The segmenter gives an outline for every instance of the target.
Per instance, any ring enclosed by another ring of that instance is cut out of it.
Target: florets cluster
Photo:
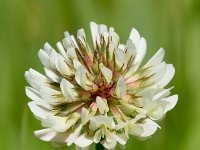
[[[83,29],[78,30],[76,38],[65,31],[65,37],[62,41],[57,43],[57,47],[58,51],[54,50],[47,42],[38,54],[45,71],[45,76],[32,69],[25,72],[25,77],[30,86],[26,87],[26,93],[29,98],[33,100],[28,104],[35,117],[41,121],[42,125],[45,129],[35,131],[35,135],[42,140],[46,141],[50,141],[54,144],[65,145],[69,146],[74,143],[79,147],[85,148],[89,146],[93,143],[101,143],[106,149],[113,149],[117,143],[123,146],[125,145],[130,135],[142,138],[150,137],[160,127],[155,121],[159,120],[170,110],[176,105],[178,99],[178,95],[169,96],[171,88],[166,89],[164,88],[170,81],[174,75],[175,71],[173,65],[167,64],[163,61],[164,51],[161,47],[156,54],[142,67],[139,67],[146,53],[146,42],[144,38],[140,36],[137,30],[133,28],[125,45],[120,43],[120,38],[113,28],[108,29],[106,25],[101,25],[91,22],[90,26],[91,28],[93,43],[93,47],[90,47],[86,39],[85,33]]]

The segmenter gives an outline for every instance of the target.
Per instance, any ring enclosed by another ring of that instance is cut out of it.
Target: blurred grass
[[[179,93],[179,102],[175,109],[169,112],[164,120],[160,122],[162,128],[151,138],[142,142],[132,137],[128,142],[127,149],[154,150],[198,150],[200,146],[199,140],[200,136],[200,121],[199,117],[200,113],[200,79],[200,1],[198,0],[115,0],[67,0],[33,0],[23,0],[19,1],[15,0],[10,1],[0,0],[0,63],[1,67],[0,72],[0,126],[1,130],[0,141],[0,149],[5,150],[19,149],[20,150],[33,150],[37,149],[44,150],[50,150],[57,149],[52,147],[50,143],[43,142],[34,137],[33,131],[41,128],[39,122],[33,116],[27,107],[28,98],[26,98],[24,91],[25,82],[24,75],[25,70],[32,67],[39,71],[43,71],[36,52],[41,48],[46,41],[55,46],[55,43],[63,38],[63,33],[66,29],[72,34],[76,34],[76,30],[82,27],[86,29],[87,34],[89,34],[89,22],[94,21],[98,23],[104,23],[115,28],[119,34],[122,42],[126,41],[130,31],[133,26],[138,29],[143,36],[147,39],[148,45],[148,52],[145,61],[161,46],[166,49],[166,61],[174,64],[176,68],[176,74],[174,80],[170,85],[175,85],[173,93]]]

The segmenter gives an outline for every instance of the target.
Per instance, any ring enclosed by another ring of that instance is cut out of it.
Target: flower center
[[[96,100],[96,97],[99,96],[107,100],[107,101],[112,99],[112,95],[114,88],[114,84],[104,85],[106,84],[98,84],[98,90],[95,92],[91,94],[91,98],[95,100]]]

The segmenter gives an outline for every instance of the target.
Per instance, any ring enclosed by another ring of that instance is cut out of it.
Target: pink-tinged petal
[[[139,87],[141,80],[139,82],[138,77],[134,76],[131,77],[127,78],[125,81],[127,88],[135,88]]]

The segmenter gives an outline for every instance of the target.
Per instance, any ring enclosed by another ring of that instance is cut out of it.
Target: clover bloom
[[[101,143],[106,149],[114,149],[118,144],[124,147],[130,135],[141,138],[145,138],[153,135],[159,126],[156,122],[164,117],[166,113],[176,105],[178,99],[177,95],[170,96],[170,90],[173,88],[164,88],[174,76],[175,70],[172,64],[168,64],[163,60],[165,51],[161,47],[156,53],[145,65],[141,66],[141,63],[145,55],[147,47],[145,38],[141,37],[137,30],[133,28],[127,41],[126,44],[121,44],[120,39],[113,27],[109,28],[105,25],[101,25],[91,22],[90,24],[92,36],[93,46],[90,46],[86,39],[86,35],[83,29],[79,29],[77,33],[77,38],[67,32],[64,33],[65,37],[62,41],[57,43],[57,51],[46,42],[43,49],[39,50],[38,55],[41,62],[44,67],[45,75],[43,75],[31,68],[25,72],[25,78],[30,86],[26,86],[26,94],[31,100],[28,104],[35,117],[40,121],[44,129],[35,131],[35,135],[41,140],[51,142],[56,146],[61,145],[69,146],[74,144],[79,148],[87,148],[94,143]]]

